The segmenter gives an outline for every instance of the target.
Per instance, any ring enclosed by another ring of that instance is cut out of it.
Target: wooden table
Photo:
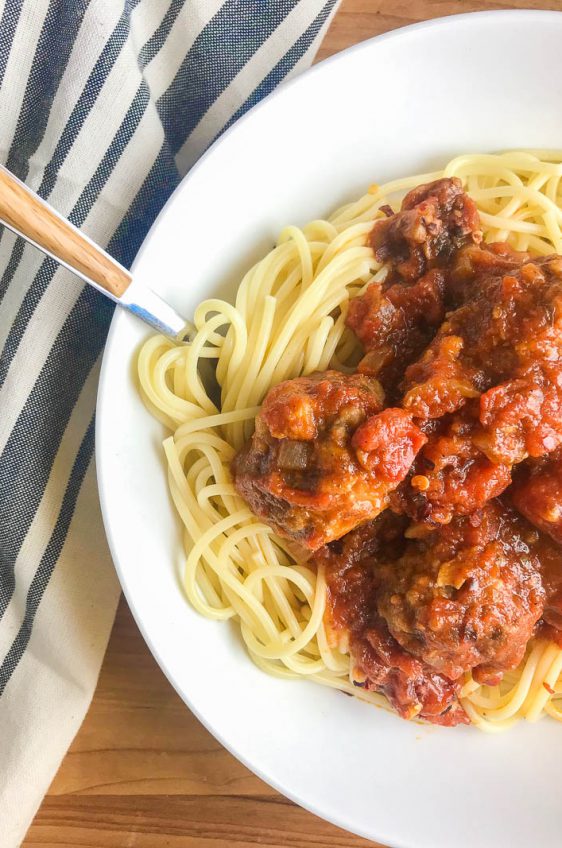
[[[53,848],[57,846],[99,848],[176,848],[235,848],[256,843],[272,848],[322,846],[352,847],[374,845],[329,825],[286,800],[252,774],[220,746],[187,709],[169,685],[147,649],[126,606],[122,600],[92,706],[49,791],[23,844],[24,848]],[[562,11],[562,3],[537,0],[515,3],[499,3],[440,0],[343,0],[318,54],[319,60],[371,36],[420,20],[454,13],[503,8],[548,8]]]

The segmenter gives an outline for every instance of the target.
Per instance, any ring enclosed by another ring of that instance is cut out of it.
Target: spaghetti
[[[182,582],[191,605],[202,615],[217,620],[236,618],[251,658],[263,671],[286,678],[306,678],[380,704],[383,697],[355,687],[350,679],[349,646],[344,638],[335,639],[325,626],[326,582],[322,567],[312,568],[290,541],[282,538],[252,513],[235,491],[230,472],[231,459],[253,433],[254,419],[268,390],[281,381],[331,368],[350,373],[362,355],[358,340],[345,324],[349,300],[386,274],[367,242],[375,220],[384,217],[383,205],[396,206],[406,190],[444,176],[459,176],[478,207],[486,241],[506,241],[517,250],[529,250],[537,254],[562,253],[562,151],[533,151],[458,156],[442,170],[372,186],[362,198],[341,208],[328,219],[283,229],[275,248],[245,275],[237,292],[235,305],[216,299],[205,300],[195,311],[196,338],[190,346],[177,346],[162,336],[151,337],[142,347],[138,363],[141,392],[148,408],[171,432],[164,442],[171,494],[182,523],[186,559]],[[468,674],[459,699],[472,722],[485,731],[505,730],[522,718],[533,721],[545,714],[562,721],[562,649],[545,640],[533,640],[522,664],[494,687],[479,685]],[[214,395],[220,393],[220,408]]]

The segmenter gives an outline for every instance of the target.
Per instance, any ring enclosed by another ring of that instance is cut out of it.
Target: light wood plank
[[[257,844],[264,848],[317,848],[324,846],[335,848],[377,848],[376,844],[345,833],[281,798],[209,796],[205,798],[134,796],[128,798],[109,796],[96,798],[80,796],[76,798],[46,798],[25,844],[29,848],[54,848],[86,846],[90,848],[198,848],[237,848]]]

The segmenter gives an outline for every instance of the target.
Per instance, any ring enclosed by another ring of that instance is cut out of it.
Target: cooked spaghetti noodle
[[[233,305],[218,299],[205,300],[194,313],[197,336],[191,346],[177,346],[162,336],[150,337],[140,352],[138,367],[141,390],[147,406],[171,432],[164,442],[171,493],[182,523],[186,560],[182,579],[188,599],[199,613],[212,619],[236,619],[251,658],[263,670],[280,677],[306,678],[381,704],[382,697],[355,687],[350,680],[350,659],[345,639],[335,640],[325,627],[326,584],[324,574],[301,559],[292,543],[280,537],[254,515],[235,491],[229,468],[234,454],[252,434],[254,419],[268,390],[283,380],[330,368],[351,372],[361,354],[358,341],[345,324],[349,299],[386,274],[367,242],[375,220],[383,216],[380,207],[389,203],[394,209],[404,193],[415,186],[444,176],[459,176],[478,207],[486,241],[507,241],[515,248],[541,254],[562,253],[562,151],[537,151],[456,157],[443,170],[372,186],[362,198],[341,208],[328,219],[282,230],[276,247],[243,277]],[[461,691],[461,703],[473,723],[487,731],[504,730],[523,717],[532,721],[546,714],[562,721],[562,649],[545,640],[533,640],[519,669],[507,673],[498,687],[481,686],[468,676]],[[220,386],[220,409],[214,401],[213,380]],[[216,362],[216,379],[208,361]]]

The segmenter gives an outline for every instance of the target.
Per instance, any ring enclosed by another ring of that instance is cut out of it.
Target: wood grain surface
[[[146,647],[127,608],[122,601],[91,708],[48,793],[23,844],[24,848],[186,848],[235,848],[257,844],[271,848],[303,848],[325,846],[344,848],[375,845],[346,833],[295,806],[258,779],[226,752],[189,712],[167,682]],[[542,0],[513,3],[499,3],[434,0],[343,0],[318,54],[318,61],[355,43],[388,30],[433,17],[485,9],[540,8],[562,10],[562,3]]]

